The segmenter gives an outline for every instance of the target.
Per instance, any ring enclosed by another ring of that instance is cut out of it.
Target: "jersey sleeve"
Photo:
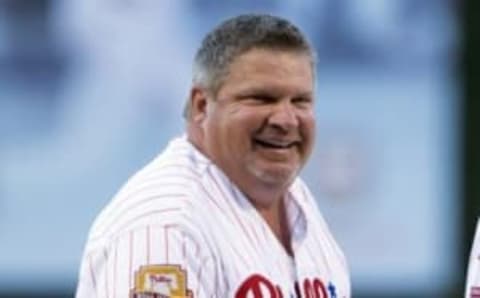
[[[480,297],[480,218],[477,223],[476,232],[472,246],[468,269],[466,286],[465,293],[465,297]]]
[[[174,224],[164,224],[160,225],[147,225],[131,229],[115,239],[86,251],[82,261],[76,298],[104,298],[113,297],[117,298],[164,297],[222,297],[221,288],[218,284],[219,277],[218,266],[216,260],[206,244],[198,235],[188,232],[182,226]]]

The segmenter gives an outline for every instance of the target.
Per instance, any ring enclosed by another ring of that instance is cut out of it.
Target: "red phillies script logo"
[[[272,282],[262,275],[254,274],[244,281],[235,294],[235,298],[244,298],[248,297],[257,298],[278,298],[289,297],[289,295],[284,296],[279,286],[275,286]],[[301,283],[295,281],[295,293],[296,297],[311,298],[329,298],[325,286],[321,280],[317,278],[312,279],[306,279]],[[332,298],[336,297],[334,290],[333,292]]]

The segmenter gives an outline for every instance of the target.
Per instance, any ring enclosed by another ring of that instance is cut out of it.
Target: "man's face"
[[[285,189],[289,186],[310,155],[314,140],[315,127],[313,94],[314,90],[313,75],[309,57],[304,54],[277,50],[252,49],[236,58],[229,67],[229,71],[215,98],[208,100],[202,125],[204,151],[243,191],[248,193],[248,189],[260,186]]]

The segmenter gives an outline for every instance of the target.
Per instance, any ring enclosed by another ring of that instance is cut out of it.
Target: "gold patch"
[[[141,266],[135,274],[135,286],[131,293],[131,298],[193,298],[193,293],[187,289],[187,272],[177,265],[147,265],[145,266]]]

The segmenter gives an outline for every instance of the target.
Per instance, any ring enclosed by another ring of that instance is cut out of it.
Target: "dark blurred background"
[[[156,155],[171,137],[182,133],[181,109],[188,92],[192,57],[203,35],[224,18],[243,12],[266,12],[287,17],[300,26],[312,41],[319,53],[317,100],[318,134],[315,152],[302,175],[312,188],[321,209],[346,255],[351,269],[354,297],[463,297],[466,266],[476,221],[480,213],[480,59],[480,1],[422,0],[217,1],[97,0],[0,0],[0,297],[73,297],[80,259],[89,228],[95,216],[129,176]]]

